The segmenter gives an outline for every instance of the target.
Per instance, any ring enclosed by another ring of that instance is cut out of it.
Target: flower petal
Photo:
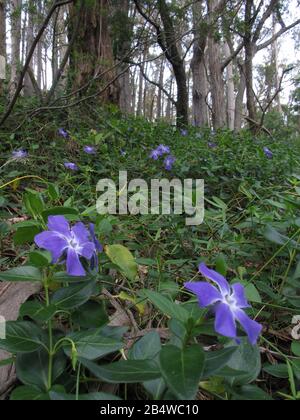
[[[85,226],[82,222],[78,222],[80,223],[75,224],[73,228],[72,227],[72,232],[74,235],[77,242],[81,245],[86,242],[89,242],[89,232]]]
[[[81,263],[78,255],[74,249],[72,248],[68,248],[67,259],[67,272],[70,276],[79,277],[83,277],[87,274],[86,273]]]
[[[96,250],[99,252],[103,252],[103,247],[99,241],[96,236],[95,229],[95,225],[91,223],[90,226],[90,232],[92,239],[95,244]]]
[[[190,282],[185,284],[185,287],[192,292],[197,295],[201,307],[203,308],[214,304],[222,300],[222,296],[219,291],[215,287],[208,283],[203,282],[199,282],[195,283]]]
[[[248,335],[249,340],[252,345],[256,345],[259,337],[262,331],[262,325],[251,319],[248,316],[243,310],[239,310],[235,311],[235,317],[239,322]]]
[[[219,303],[221,304],[216,305],[216,311],[215,309],[216,314],[215,329],[217,333],[226,337],[233,338],[233,339],[237,337],[237,330],[235,321],[234,316],[228,304],[223,303]]]
[[[50,231],[57,232],[69,238],[70,236],[70,226],[68,220],[63,216],[49,216],[48,221],[48,227]]]
[[[35,237],[35,242],[38,247],[46,250],[50,252],[52,256],[53,262],[54,263],[56,263],[60,257],[61,257],[68,246],[68,241],[61,235],[57,233],[53,232],[46,231],[39,234]]]
[[[90,260],[95,253],[96,252],[96,248],[94,243],[90,242],[86,242],[85,244],[81,244],[81,248],[78,254],[89,260]]]
[[[213,270],[208,269],[208,267],[203,263],[199,265],[199,269],[200,273],[205,277],[209,279],[218,285],[222,294],[226,296],[226,295],[230,294],[230,286],[226,279],[221,275],[215,271]]]
[[[250,306],[247,300],[245,293],[245,289],[243,285],[239,283],[235,283],[237,284],[232,285],[233,295],[234,299],[236,300],[237,304],[241,309],[250,308]]]

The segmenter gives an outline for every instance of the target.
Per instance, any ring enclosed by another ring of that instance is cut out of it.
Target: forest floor
[[[202,279],[197,275],[199,263],[203,262],[225,275],[230,282],[237,280],[246,286],[247,296],[253,307],[253,316],[264,326],[260,344],[262,363],[255,377],[245,382],[235,398],[253,399],[267,394],[274,398],[285,397],[295,399],[300,381],[300,343],[292,338],[293,317],[300,314],[300,262],[299,258],[300,226],[300,139],[283,138],[274,140],[267,136],[254,138],[247,130],[237,135],[229,132],[212,133],[208,130],[190,129],[185,133],[163,124],[151,124],[141,119],[127,119],[104,115],[97,122],[75,123],[62,127],[70,134],[65,138],[58,134],[59,124],[50,127],[42,126],[19,136],[8,135],[1,143],[0,180],[0,271],[26,263],[35,233],[30,223],[35,217],[35,209],[23,199],[28,193],[42,195],[42,205],[47,209],[59,208],[72,220],[78,218],[95,223],[97,235],[103,245],[123,244],[131,251],[139,265],[139,281],[129,282],[117,279],[106,256],[101,257],[102,277],[108,296],[114,296],[109,305],[123,305],[130,300],[131,314],[136,329],[143,332],[153,326],[163,331],[167,329],[166,315],[159,311],[139,306],[136,299],[141,289],[155,290],[175,301],[185,301],[188,296],[182,285],[194,278]],[[205,217],[202,225],[190,227],[185,225],[185,216],[179,215],[164,216],[142,215],[135,216],[99,215],[96,210],[96,186],[99,179],[108,178],[117,181],[121,170],[128,171],[128,180],[141,178],[148,182],[154,178],[205,179]],[[155,161],[148,156],[160,143],[169,146],[176,161],[171,171],[164,170],[162,159]],[[209,398],[213,395],[224,399],[227,394],[219,381],[203,382],[202,394]],[[201,330],[202,342],[208,347],[221,342],[216,339],[212,323],[206,323]],[[28,151],[28,158],[11,161],[11,153],[20,148]],[[67,162],[77,164],[79,171],[73,171],[63,165]],[[84,153],[84,146],[96,147],[96,154]],[[249,365],[239,369],[253,374],[253,366]],[[252,388],[248,387],[249,382],[257,384]],[[266,147],[272,152],[272,156],[266,152]]]

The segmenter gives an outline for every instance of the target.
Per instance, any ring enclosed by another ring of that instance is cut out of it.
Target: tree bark
[[[2,95],[3,91],[3,87],[6,74],[6,13],[5,9],[6,5],[6,1],[4,0],[0,0],[0,66],[2,66],[0,70],[0,95]]]
[[[244,64],[239,64],[240,72],[240,80],[237,93],[235,107],[235,121],[234,128],[237,133],[241,130],[242,126],[244,111],[244,100],[246,88],[245,68]]]
[[[215,13],[219,5],[219,0],[208,0],[208,7],[210,27],[208,42],[208,49],[210,73],[211,86],[213,123],[214,128],[218,129],[226,127],[226,112],[225,89],[223,75],[223,69],[221,53],[221,45],[216,39],[216,24],[215,22],[216,18]]]
[[[247,103],[248,115],[251,121],[256,121],[257,114],[256,113],[255,96],[253,82],[253,62],[255,54],[255,46],[252,39],[253,33],[252,34],[253,27],[252,12],[254,5],[254,0],[246,0],[245,17],[245,75],[246,81],[247,99]],[[250,129],[256,131],[257,126],[250,122]]]
[[[234,74],[234,70],[233,63],[231,60],[231,63],[227,66],[226,71],[226,78],[227,100],[227,124],[229,129],[233,131],[235,127],[235,91]],[[225,42],[224,47],[224,52],[225,58],[229,58],[231,54],[229,46],[227,42]]]
[[[209,110],[207,104],[208,88],[207,73],[205,61],[205,52],[207,45],[207,32],[201,27],[203,8],[203,2],[202,1],[194,3],[193,8],[194,43],[194,48],[191,66],[193,77],[193,87],[192,91],[193,101],[193,114],[194,124],[200,127],[209,126]]]
[[[184,59],[181,55],[178,47],[175,29],[172,18],[170,15],[169,8],[165,0],[158,0],[158,8],[163,25],[164,28],[163,35],[164,40],[162,41],[166,48],[166,56],[172,65],[177,85],[177,102],[176,106],[177,110],[177,127],[187,126],[189,121],[188,115],[189,105],[187,83],[187,79]]]
[[[70,58],[70,68],[72,76],[71,86],[73,90],[77,90],[88,84],[92,88],[106,85],[115,79],[114,61],[111,36],[110,37],[108,17],[110,0],[93,0],[85,3],[81,13],[81,23],[79,33],[73,46]],[[106,92],[101,97],[101,103],[108,103],[119,104],[119,88],[117,82],[110,85]],[[76,21],[78,10],[79,0],[75,0],[70,6],[70,10],[71,28]],[[98,76],[103,73],[106,73],[100,80]],[[95,79],[95,83],[90,85],[91,79]]]
[[[9,93],[12,98],[16,90],[21,63],[20,62],[21,29],[21,14],[22,0],[11,0],[11,73],[9,89]]]

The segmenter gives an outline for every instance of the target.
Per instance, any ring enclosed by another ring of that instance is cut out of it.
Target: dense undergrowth
[[[95,398],[108,398],[105,383],[113,383],[108,393],[120,398],[199,399],[299,399],[300,381],[300,345],[295,316],[300,315],[300,170],[300,139],[291,137],[254,136],[246,130],[237,135],[227,131],[216,133],[191,127],[186,133],[162,123],[150,124],[144,120],[120,117],[116,112],[103,112],[83,121],[75,117],[50,123],[28,122],[18,134],[1,133],[0,194],[1,280],[12,279],[9,269],[18,270],[19,280],[39,280],[45,285],[45,278],[36,278],[36,270],[47,272],[46,291],[20,308],[20,335],[25,335],[30,321],[42,331],[51,317],[55,343],[59,343],[50,379],[46,349],[37,345],[24,352],[10,337],[1,347],[17,354],[16,364],[20,383],[12,394],[12,398],[46,399]],[[205,179],[205,221],[201,226],[186,227],[184,216],[110,216],[100,216],[96,210],[96,184],[102,178],[118,179],[120,169],[128,171],[129,179],[142,178],[148,181],[155,178]],[[209,312],[198,307],[197,301],[184,287],[184,283],[202,278],[197,269],[202,261],[232,282],[243,284],[252,307],[248,313],[264,326],[258,346],[251,346],[242,332],[240,344],[217,335]],[[35,250],[34,237],[46,227],[48,215],[65,215],[72,222],[95,223],[96,236],[106,249],[100,256],[100,272],[93,272],[89,292],[85,283],[75,283],[67,277],[52,280],[63,267],[52,269],[47,254]],[[169,145],[176,160],[172,171],[166,171],[161,162],[149,159],[150,151],[160,144]],[[68,306],[60,303],[60,294],[71,288],[82,291],[85,286],[84,298]],[[129,255],[112,255],[116,244],[124,246],[130,251],[138,265],[136,276],[134,262]],[[186,377],[171,374],[183,355]],[[40,356],[35,375],[24,368],[35,359],[37,351]],[[29,154],[25,159],[11,159],[12,151],[24,149]],[[100,346],[108,338],[116,340],[110,343],[110,351],[106,352]],[[79,171],[70,171],[64,165],[67,161],[76,164]],[[135,373],[130,376],[124,362],[133,363]],[[85,154],[84,146],[96,147],[96,154]],[[88,345],[94,333],[98,338],[96,345]],[[58,134],[59,127],[70,133],[64,136]],[[49,306],[48,292],[54,295]],[[117,327],[106,326],[110,319]],[[24,264],[32,269],[24,272]],[[48,343],[49,337],[38,340]],[[69,339],[62,339],[63,332]]]

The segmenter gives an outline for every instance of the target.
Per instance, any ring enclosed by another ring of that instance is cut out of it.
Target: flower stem
[[[53,347],[53,335],[52,324],[52,320],[51,318],[48,322],[48,326],[49,344],[49,355],[48,376],[48,390],[49,392],[52,387],[52,381],[53,361],[53,354],[54,356]],[[46,281],[44,286],[45,288],[46,302],[46,306],[49,307],[50,305],[49,290],[48,281]]]

